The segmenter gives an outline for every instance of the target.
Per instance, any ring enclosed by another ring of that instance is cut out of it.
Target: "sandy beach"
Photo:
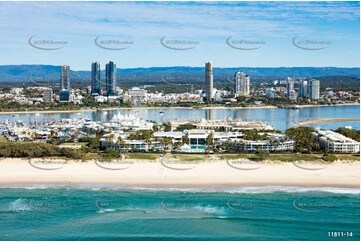
[[[29,184],[117,184],[148,187],[209,187],[232,186],[297,186],[358,188],[360,177],[360,162],[337,161],[331,164],[309,164],[300,162],[288,163],[252,163],[236,160],[232,161],[220,160],[205,162],[182,163],[174,161],[158,160],[154,161],[128,160],[113,161],[108,163],[91,160],[86,162],[74,161],[33,159],[29,160],[16,158],[5,158],[0,161],[0,185]]]
[[[320,123],[335,122],[345,122],[354,121],[358,121],[361,119],[359,118],[312,118],[314,119],[310,119],[300,120],[302,121],[298,123],[295,125],[300,126],[306,124]]]

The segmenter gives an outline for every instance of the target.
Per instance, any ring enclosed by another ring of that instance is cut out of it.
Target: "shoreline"
[[[174,189],[175,190],[184,191],[182,190],[203,189],[217,192],[218,191],[222,192],[224,190],[235,188],[301,188],[318,190],[318,187],[320,190],[329,188],[332,189],[360,189],[360,186],[356,185],[340,185],[336,183],[334,184],[320,185],[316,183],[314,184],[297,185],[291,184],[283,184],[281,185],[277,184],[263,183],[265,184],[257,183],[249,183],[245,185],[240,184],[228,183],[218,184],[214,185],[206,184],[202,185],[198,184],[192,185],[164,184],[140,184],[136,183],[132,184],[108,183],[65,183],[60,182],[58,183],[51,182],[47,183],[37,183],[33,182],[21,183],[14,182],[12,183],[0,183],[0,189],[17,188],[33,189],[60,188],[70,188],[82,190],[95,189],[95,190],[105,188],[105,189],[128,190],[136,190],[149,189],[163,191],[161,190],[166,190],[170,191]]]
[[[343,122],[360,121],[360,118],[311,118],[313,119],[308,119],[302,120],[298,123],[294,125],[299,126],[301,126],[306,124],[310,124],[327,123]]]
[[[230,163],[220,160],[195,163],[179,163],[170,161],[165,164],[161,161],[128,160],[121,163],[99,163],[95,161],[79,162],[71,161],[60,163],[49,163],[43,159],[32,159],[33,161],[17,158],[5,158],[0,161],[0,168],[3,174],[0,178],[0,186],[9,185],[63,184],[68,185],[89,185],[89,184],[156,188],[208,188],[245,187],[252,186],[259,187],[276,186],[299,187],[321,187],[360,188],[360,162],[337,161],[331,164],[319,163],[300,163],[296,165],[292,163],[238,163]],[[65,161],[60,159],[57,161]]]
[[[214,106],[216,107],[116,107],[104,108],[99,110],[95,109],[85,109],[63,110],[49,110],[27,111],[0,111],[0,115],[15,114],[35,114],[40,113],[38,114],[65,113],[89,112],[105,111],[120,110],[131,110],[135,109],[142,110],[147,110],[151,109],[160,110],[185,109],[189,110],[202,109],[269,109],[278,108],[277,106],[267,105],[262,106],[239,107]],[[299,105],[300,108],[310,108],[325,107],[348,106],[360,106],[360,103],[354,102],[356,103],[349,103],[330,105],[325,104],[319,105],[309,105],[311,104],[303,105]]]

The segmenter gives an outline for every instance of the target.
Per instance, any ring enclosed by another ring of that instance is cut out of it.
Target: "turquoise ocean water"
[[[137,188],[95,185],[71,186],[55,186],[0,187],[0,240],[356,240],[360,240],[360,198],[359,189],[282,187],[230,187],[221,189],[191,188],[176,189],[166,188]]]

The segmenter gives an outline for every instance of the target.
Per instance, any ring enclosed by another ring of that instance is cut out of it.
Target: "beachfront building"
[[[275,128],[265,122],[260,120],[245,121],[240,119],[215,120],[209,120],[201,119],[199,120],[176,120],[170,121],[171,130],[176,130],[179,126],[191,124],[198,129],[210,129],[218,131],[236,131],[256,129],[257,130],[273,130]]]
[[[258,150],[262,150],[270,152],[281,151],[292,151],[294,147],[294,141],[291,141],[293,140],[283,142],[276,144],[272,144],[270,140],[265,140],[261,141],[247,141],[243,144],[240,145],[241,149],[245,152],[252,153],[250,152],[254,152]]]
[[[317,141],[318,139],[318,141],[323,149],[329,152],[338,153],[359,153],[360,151],[360,142],[358,142],[339,133],[329,130],[319,130],[318,132],[314,132],[314,136]]]
[[[116,131],[106,134],[101,141],[103,147],[109,147],[121,150],[122,151],[142,151],[146,152],[151,151],[157,151],[172,150],[176,152],[197,153],[206,153],[208,147],[207,143],[207,139],[211,138],[212,147],[224,151],[224,147],[239,152],[251,153],[261,149],[269,152],[288,151],[292,151],[294,146],[294,141],[286,138],[285,134],[271,133],[261,133],[259,134],[268,136],[266,140],[245,140],[243,132],[216,132],[213,130],[204,130],[194,129],[190,130],[165,132],[154,132],[152,138],[149,140],[132,140],[130,135],[135,132]],[[187,137],[188,142],[184,142],[184,137]],[[163,142],[167,137],[170,142]],[[121,137],[122,143],[119,143],[119,137]]]
[[[263,150],[269,152],[292,151],[294,147],[294,140],[286,138],[285,134],[273,133],[258,133],[261,135],[266,135],[268,139],[264,140],[246,140],[242,139],[232,140],[228,140],[226,143],[228,148],[238,152],[252,153],[258,150]]]

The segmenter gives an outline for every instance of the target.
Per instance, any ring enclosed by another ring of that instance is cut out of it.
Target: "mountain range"
[[[359,78],[360,74],[360,68],[319,67],[248,67],[224,68],[214,67],[213,72],[215,81],[222,81],[227,79],[227,76],[230,77],[237,71],[241,70],[252,78],[261,79],[270,78],[303,77],[345,76]],[[28,82],[32,80],[55,80],[53,81],[59,80],[60,72],[60,66],[48,65],[0,65],[0,82]],[[204,67],[173,66],[175,67],[160,67],[138,68],[118,68],[117,73],[120,80],[136,76],[138,79],[151,82],[158,80],[160,76],[182,76],[182,80],[188,77],[204,79]],[[86,81],[90,80],[90,70],[75,71],[71,69],[71,79],[82,80]],[[106,71],[102,71],[102,76],[104,77]]]

